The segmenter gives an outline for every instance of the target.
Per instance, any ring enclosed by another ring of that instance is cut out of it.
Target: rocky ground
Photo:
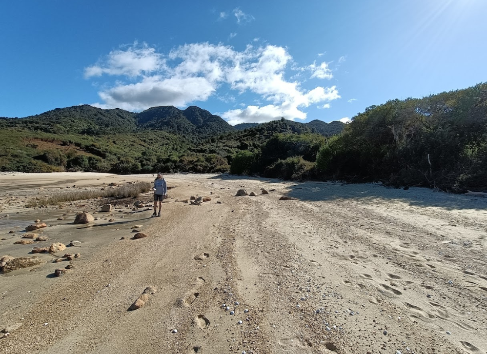
[[[31,199],[77,190],[108,188],[109,183],[121,185],[135,181],[152,181],[152,175],[120,176],[105,174],[0,174],[0,257],[6,256],[0,281],[0,353],[315,353],[487,353],[487,197],[452,195],[416,188],[406,190],[390,189],[374,184],[350,185],[316,182],[294,183],[263,179],[210,175],[168,175],[169,198],[165,200],[161,218],[151,218],[151,193],[140,196],[138,207],[134,207],[134,199],[113,201],[113,211],[101,212],[105,200],[76,201],[46,208],[24,208]],[[76,214],[83,211],[92,214],[95,220],[88,224],[73,224]],[[27,233],[24,229],[38,220],[47,226]],[[207,197],[200,205],[190,205],[190,196]],[[256,195],[235,196],[239,188]],[[50,249],[44,253],[32,253],[34,247]],[[27,267],[16,270],[11,259]],[[133,238],[139,232],[148,237]]]

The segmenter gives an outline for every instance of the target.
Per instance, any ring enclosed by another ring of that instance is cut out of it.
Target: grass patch
[[[137,182],[113,188],[108,187],[103,190],[93,190],[73,191],[61,193],[57,193],[45,198],[36,198],[32,199],[26,203],[26,207],[30,208],[37,207],[45,207],[49,205],[57,205],[64,202],[103,198],[114,198],[118,199],[127,198],[136,198],[142,193],[146,193],[152,189],[151,183],[147,182]]]

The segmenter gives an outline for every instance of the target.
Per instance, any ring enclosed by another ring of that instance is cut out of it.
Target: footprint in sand
[[[404,304],[407,308],[413,312],[413,315],[410,317],[417,318],[424,320],[429,320],[430,318],[434,318],[435,316],[429,314],[419,307],[406,302]]]
[[[470,343],[466,341],[460,341],[460,342],[464,348],[472,352],[478,352],[480,351],[477,347]]]
[[[193,289],[188,292],[183,298],[180,298],[176,300],[176,306],[179,307],[189,307],[198,298],[200,294],[197,290],[205,283],[205,279],[202,277],[197,277],[193,284]]]
[[[389,274],[391,273],[387,274],[391,279],[401,279],[401,277],[397,275],[393,274]]]
[[[205,329],[209,327],[210,323],[210,321],[203,315],[199,315],[194,319],[194,323],[201,329]]]
[[[383,288],[391,292],[396,295],[402,295],[402,292],[388,285],[384,284],[380,284]]]
[[[202,253],[200,254],[195,256],[194,259],[197,260],[201,260],[199,261],[206,259],[210,257],[210,254],[208,253]]]

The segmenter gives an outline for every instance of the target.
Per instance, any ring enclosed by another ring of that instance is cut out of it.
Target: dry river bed
[[[447,194],[425,189],[390,189],[374,184],[347,184],[315,182],[296,183],[221,175],[167,175],[166,180],[171,188],[160,218],[151,218],[151,208],[133,208],[133,200],[120,201],[112,212],[100,212],[101,200],[77,201],[47,208],[24,208],[29,199],[78,190],[107,188],[109,183],[123,184],[133,181],[152,181],[152,175],[119,176],[109,174],[62,173],[58,174],[0,174],[0,256],[27,257],[38,256],[43,264],[0,275],[0,347],[0,353],[273,353],[487,353],[487,198]],[[61,253],[30,255],[33,245],[13,244],[25,234],[24,228],[38,218],[47,224],[39,233],[50,238],[41,244],[80,242]],[[91,212],[96,220],[87,226],[73,224],[76,212]],[[194,206],[185,201],[191,196],[211,197],[210,201]],[[149,237],[132,240],[134,225]],[[132,304],[142,295],[146,306],[131,311]],[[73,266],[63,275],[55,278],[53,271],[67,265]],[[80,257],[69,261],[62,259],[64,253],[79,253]],[[234,196],[241,187],[256,196]],[[147,205],[151,203],[151,192],[138,198]],[[293,200],[278,200],[284,194]]]

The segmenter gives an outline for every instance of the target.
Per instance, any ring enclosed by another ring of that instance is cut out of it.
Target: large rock
[[[34,247],[31,252],[32,253],[48,253],[49,251],[49,247]]]
[[[47,227],[47,224],[45,223],[34,223],[36,224],[32,224],[28,226],[27,226],[25,230],[28,231],[34,231],[43,228]]]
[[[24,239],[14,242],[14,244],[21,244],[23,245],[30,244],[34,243],[34,240],[27,239]]]
[[[113,205],[111,204],[104,204],[101,208],[101,212],[111,212],[113,209]]]
[[[138,233],[136,233],[133,237],[133,239],[139,239],[148,237],[149,236],[141,232]]]
[[[156,293],[156,289],[154,287],[148,286],[143,292],[130,307],[129,310],[130,311],[136,310],[142,307],[146,304],[150,297],[152,295]]]
[[[66,246],[62,243],[53,243],[49,248],[49,252],[51,253],[55,253],[60,251],[64,251],[66,248]]]
[[[84,212],[77,214],[75,219],[74,224],[86,224],[90,223],[94,221],[94,217],[91,214]]]
[[[29,258],[31,257],[17,257],[19,258],[14,258],[6,261],[6,262],[2,261],[1,260],[0,265],[3,264],[4,265],[0,267],[0,269],[3,273],[7,273],[14,270],[35,266],[41,264],[42,262],[39,258],[35,257]]]
[[[22,238],[29,239],[36,239],[38,238],[38,234],[34,233],[27,233],[23,235]]]
[[[33,240],[38,241],[47,241],[48,239],[48,237],[46,236],[38,236]]]
[[[239,189],[236,194],[236,196],[247,196],[248,194],[245,189]]]

